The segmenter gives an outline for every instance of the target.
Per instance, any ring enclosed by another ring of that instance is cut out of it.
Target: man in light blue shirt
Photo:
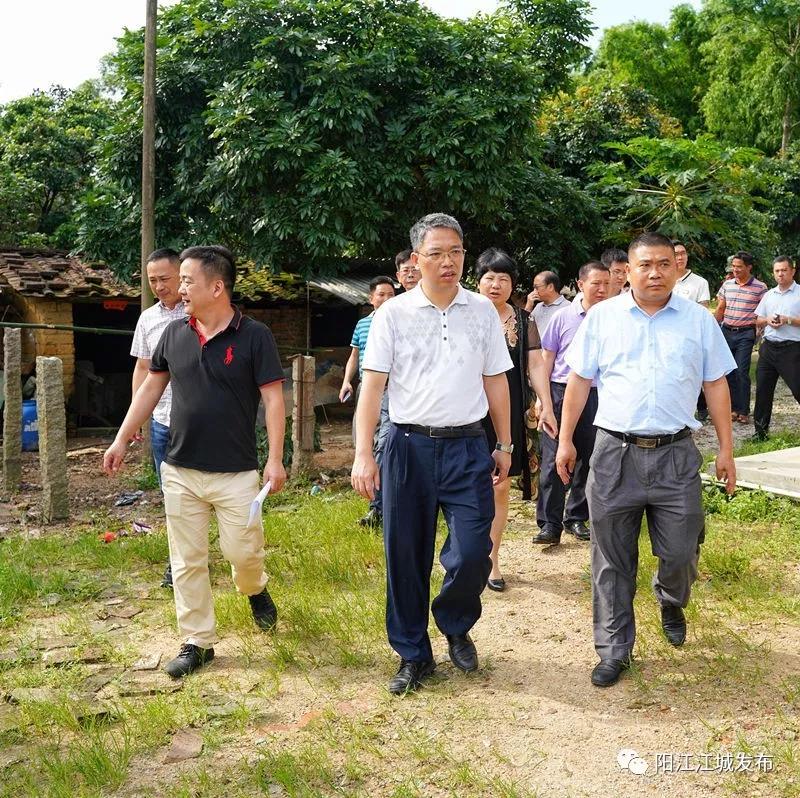
[[[628,279],[632,290],[597,305],[577,332],[566,359],[572,369],[564,399],[556,465],[565,484],[574,470],[576,457],[572,437],[594,378],[598,386],[597,436],[587,488],[590,515],[594,637],[599,660],[590,680],[598,687],[612,686],[630,663],[635,636],[633,604],[638,562],[638,541],[642,518],[646,513],[653,554],[660,560],[652,585],[661,608],[662,628],[671,645],[682,646],[686,635],[685,608],[695,576],[704,527],[699,470],[703,460],[690,435],[701,424],[693,417],[698,394],[702,386],[721,447],[716,462],[717,477],[726,481],[729,494],[735,487],[730,400],[726,376],[736,365],[718,325],[703,307],[671,294],[678,276],[672,240],[658,233],[644,233],[629,246]]]
[[[755,439],[766,440],[770,423],[775,390],[779,377],[784,380],[796,400],[800,403],[800,286],[794,281],[795,269],[793,262],[788,256],[780,256],[773,262],[773,273],[777,285],[763,296],[756,310],[756,326],[765,332],[760,346],[756,377],[756,393],[754,415]]]

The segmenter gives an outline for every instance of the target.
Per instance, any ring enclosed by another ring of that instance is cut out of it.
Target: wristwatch
[[[507,444],[503,444],[498,441],[495,446],[495,450],[510,454],[514,451],[514,443]]]

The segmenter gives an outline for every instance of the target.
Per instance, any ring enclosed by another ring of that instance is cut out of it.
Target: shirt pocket
[[[688,381],[697,381],[698,387],[702,381],[704,356],[702,343],[699,336],[688,336],[669,331],[657,338],[657,361],[656,366],[662,375],[681,382]]]

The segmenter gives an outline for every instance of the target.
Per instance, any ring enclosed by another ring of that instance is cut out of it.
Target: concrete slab
[[[736,458],[737,478],[737,486],[754,489],[758,488],[771,493],[800,499],[800,446],[776,451]],[[709,468],[709,472],[713,477],[714,469],[713,462]]]

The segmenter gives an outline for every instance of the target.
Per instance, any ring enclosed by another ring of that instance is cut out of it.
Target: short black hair
[[[510,276],[512,284],[512,292],[516,287],[518,276],[518,271],[516,263],[512,257],[502,249],[492,247],[487,249],[478,256],[475,268],[475,272],[478,282],[487,272],[504,273]]]
[[[674,247],[682,246],[685,250],[687,248],[684,242],[680,240],[676,239],[672,239],[673,248]]]
[[[628,254],[623,250],[619,248],[609,248],[602,253],[600,259],[603,265],[610,268],[611,264],[615,262],[628,263]]]
[[[754,257],[750,252],[741,250],[741,251],[736,252],[733,256],[734,259],[739,259],[746,265],[752,268],[754,264]]]
[[[557,292],[561,292],[562,284],[560,278],[556,273],[550,270],[545,270],[534,276],[536,277],[540,277],[543,281],[545,285],[551,285]]]
[[[674,252],[674,245],[672,239],[662,233],[656,232],[644,232],[633,239],[629,245],[628,252],[628,256],[636,249],[641,246],[661,246],[669,248]]]
[[[600,261],[592,260],[582,265],[579,270],[578,275],[578,280],[586,280],[592,271],[600,271],[608,273],[610,269]]]
[[[775,257],[773,261],[773,266],[780,262],[787,262],[792,270],[796,268],[793,260],[790,256],[786,255],[780,255]]]
[[[394,291],[395,286],[394,282],[391,278],[387,276],[382,275],[374,278],[369,282],[369,290],[371,295],[375,291],[378,286],[383,285],[387,285],[391,286]]]
[[[397,253],[395,257],[395,262],[396,270],[399,270],[402,265],[407,262],[411,259],[412,249],[405,249]]]
[[[180,262],[179,252],[171,248],[160,248],[153,251],[148,257],[145,264],[148,264],[159,260],[166,259],[179,266]]]
[[[180,254],[180,260],[193,259],[200,261],[203,270],[207,277],[220,277],[228,293],[232,296],[236,277],[236,268],[233,254],[226,247],[219,245],[205,245],[203,246],[194,246],[183,250]]]

